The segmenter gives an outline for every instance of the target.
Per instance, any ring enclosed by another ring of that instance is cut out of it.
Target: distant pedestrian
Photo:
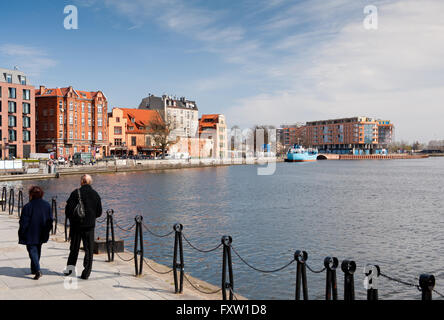
[[[44,194],[43,190],[39,186],[34,186],[29,189],[29,202],[23,207],[19,223],[20,225],[18,233],[19,237],[19,244],[26,245],[29,256],[31,260],[31,273],[35,275],[34,279],[37,280],[42,276],[40,265],[41,250],[42,244],[47,242],[49,239],[49,234],[53,224],[52,210],[50,204],[42,198]]]
[[[83,265],[84,269],[80,278],[87,280],[91,274],[93,261],[93,254],[94,236],[96,219],[102,215],[102,208],[101,199],[98,193],[91,186],[93,181],[91,175],[83,175],[81,178],[81,188],[74,190],[69,197],[65,210],[66,217],[70,220],[70,233],[71,239],[70,252],[67,264],[66,275],[70,274],[70,267],[75,267],[78,257],[80,246],[82,240],[85,253]],[[79,210],[83,210],[84,216],[83,218],[80,217]]]

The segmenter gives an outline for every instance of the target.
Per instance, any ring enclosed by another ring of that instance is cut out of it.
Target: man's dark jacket
[[[19,229],[18,233],[19,237],[19,244],[28,245],[36,245],[46,243],[49,238],[49,233],[52,227],[53,218],[52,215],[52,210],[50,204],[46,201],[42,199],[36,199],[29,202],[23,207],[19,223]]]
[[[78,197],[78,193],[77,189],[72,192],[67,202],[65,210],[66,217],[70,220],[71,229],[76,230],[86,230],[91,229],[95,227],[96,219],[102,215],[102,208],[101,199],[97,192],[89,185],[85,185],[80,188],[81,197],[85,211],[85,218],[81,221],[75,218],[73,214],[76,207],[79,202]]]

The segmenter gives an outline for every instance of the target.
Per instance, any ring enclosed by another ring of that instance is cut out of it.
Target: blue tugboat
[[[300,145],[295,144],[294,147],[290,148],[287,154],[287,158],[284,160],[287,162],[303,162],[316,161],[317,159],[318,154],[318,150],[309,148],[310,149],[306,149]]]

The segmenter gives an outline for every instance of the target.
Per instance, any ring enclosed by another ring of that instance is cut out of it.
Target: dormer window
[[[22,85],[26,85],[26,77],[24,76],[19,76],[20,78],[20,82]]]
[[[6,82],[8,83],[12,83],[12,74],[6,74]]]

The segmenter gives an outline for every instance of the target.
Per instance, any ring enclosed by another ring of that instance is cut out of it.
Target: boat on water
[[[294,145],[293,147],[288,150],[287,156],[285,160],[287,162],[302,162],[317,161],[318,151],[319,150],[310,148],[306,149],[303,146],[299,145]]]

